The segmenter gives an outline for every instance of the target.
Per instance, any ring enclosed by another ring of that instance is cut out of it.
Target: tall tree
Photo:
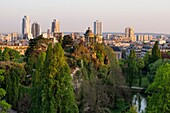
[[[64,53],[64,52],[60,44],[58,43],[52,47],[52,44],[50,44],[47,50],[46,54],[46,58],[44,64],[43,72],[42,77],[43,75],[43,77],[40,83],[41,84],[40,89],[41,87],[41,102],[39,112],[44,113],[77,113],[78,111],[77,104],[76,106],[75,100],[72,83],[71,82],[71,77],[69,68],[65,60]]]
[[[150,95],[148,99],[148,105],[146,111],[148,113],[169,113],[170,111],[170,87],[169,89],[170,85],[170,65],[168,62],[167,64],[160,66],[161,67],[157,70],[154,80],[154,82],[148,87],[146,92]]]
[[[153,48],[152,47],[152,52],[151,56],[150,63],[152,63],[158,60],[159,59],[161,59],[161,55],[159,47],[158,41],[156,41]]]
[[[2,88],[0,86],[0,108],[1,108],[0,112],[2,113],[6,113],[8,109],[9,110],[11,106],[12,105],[8,104],[4,99],[3,101],[3,97],[6,95],[6,91]],[[1,83],[4,79],[5,78],[1,75],[4,73],[4,70],[0,70],[0,81]]]
[[[42,52],[46,52],[48,45],[51,41],[50,39],[43,38],[43,36],[41,35],[37,37],[38,38],[32,39],[30,40],[28,49],[27,49],[25,53],[25,58],[23,59],[27,62],[26,63],[25,67],[27,74],[31,74],[33,73],[33,69],[35,69],[35,66],[38,60],[37,60],[40,53]]]
[[[136,54],[134,50],[132,50],[131,49],[130,54],[128,58],[127,63],[126,78],[127,82],[131,88],[131,86],[132,86],[134,82],[136,82],[138,71],[136,59]]]
[[[38,113],[39,109],[40,109],[41,95],[41,86],[38,84],[40,83],[42,78],[43,78],[42,76],[42,72],[44,64],[46,54],[43,52],[44,53],[40,53],[40,55],[39,55],[37,63],[35,67],[35,70],[32,77],[32,81],[31,96],[31,104],[30,113]]]
[[[138,81],[139,84],[137,85],[141,86],[142,82],[142,70],[144,67],[145,66],[144,61],[142,58],[138,58],[140,59],[137,59],[137,63],[138,73],[139,83]]]

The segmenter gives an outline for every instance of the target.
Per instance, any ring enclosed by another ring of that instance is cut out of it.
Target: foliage
[[[152,63],[158,60],[159,59],[161,59],[161,55],[158,43],[158,41],[156,41],[153,48],[152,47],[152,52],[150,60],[150,63]]]
[[[25,68],[27,73],[28,74],[32,74],[33,71],[31,70],[35,69],[35,66],[37,62],[38,57],[41,52],[45,52],[48,46],[48,45],[51,41],[50,39],[44,38],[43,39],[42,35],[38,36],[37,38],[33,39],[30,40],[28,49],[26,50],[25,55],[24,61],[26,62]]]
[[[44,65],[45,58],[46,54],[43,52],[44,53],[40,53],[40,55],[39,55],[35,70],[33,74],[32,81],[31,96],[31,107],[30,112],[33,113],[37,113],[40,109],[41,100],[40,96],[41,94],[41,90],[39,84],[40,83],[42,78],[43,78],[42,76],[42,72]]]
[[[72,46],[74,42],[73,43],[73,38],[69,35],[65,35],[63,38],[62,42],[62,46],[65,50],[66,46],[67,48]]]
[[[136,108],[136,106],[132,106],[132,108],[131,106],[128,112],[125,113],[137,113]]]
[[[136,80],[138,77],[137,78],[138,70],[136,59],[136,55],[134,50],[132,50],[131,49],[130,54],[127,60],[126,76],[126,78],[127,82],[131,88],[131,86],[132,86],[135,81],[136,83]]]
[[[1,60],[4,61],[14,61],[20,58],[20,53],[17,51],[13,49],[7,48],[5,48],[3,52],[1,54]]]
[[[0,106],[2,109],[0,111],[2,113],[6,113],[11,107],[10,103],[9,105],[4,99],[3,101],[3,97],[6,95],[6,91],[2,88],[0,88]],[[1,75],[4,73],[4,70],[0,70],[0,81],[1,83],[4,79],[5,78]]]
[[[100,49],[103,56],[104,58],[105,56],[103,55],[107,55],[109,62],[106,66],[106,64],[104,64],[104,59],[103,57],[103,62],[99,64],[98,68],[96,68],[96,66],[95,61],[91,61],[86,64],[88,65],[83,65],[83,67],[81,69],[81,73],[79,73],[82,78],[82,83],[80,80],[79,84],[81,84],[79,89],[76,92],[76,96],[79,103],[79,108],[80,112],[91,112],[102,113],[107,112],[109,111],[105,109],[114,109],[121,104],[118,103],[121,102],[117,99],[120,98],[121,98],[121,91],[123,92],[121,88],[119,88],[117,87],[123,84],[123,79],[121,75],[121,70],[115,57],[113,50],[109,47],[105,47],[102,45]],[[94,51],[98,51],[95,49],[94,47]]]
[[[64,113],[77,113],[78,111],[75,101],[73,89],[71,82],[70,70],[65,60],[64,53],[64,52],[60,44],[58,43],[52,47],[52,44],[50,44],[47,50],[44,64],[43,69],[39,68],[37,71],[40,69],[39,73],[42,72],[42,78],[40,79],[40,83],[37,87],[41,88],[40,89],[40,94],[41,95],[37,94],[37,98],[40,98],[40,101],[38,100],[40,104],[38,108],[34,108],[37,106],[32,107],[31,112],[34,113],[40,112],[43,113],[57,113],[55,112]]]
[[[152,83],[154,79],[154,75],[155,75],[158,68],[162,65],[168,63],[170,63],[170,60],[169,59],[165,59],[165,60],[160,59],[155,62],[149,65],[149,71],[148,78],[150,83]]]
[[[0,68],[1,68],[5,70],[4,77],[5,79],[2,85],[3,85],[3,88],[6,89],[7,95],[6,93],[6,98],[7,102],[11,104],[12,106],[12,108],[17,109],[18,107],[18,102],[20,95],[20,87],[21,85],[19,84],[25,84],[25,77],[26,79],[25,75],[26,73],[24,69],[22,64],[20,64],[12,62],[1,62]]]
[[[170,64],[168,63],[165,64],[159,67],[157,71],[156,72],[155,79],[154,77],[154,82],[148,87],[146,92],[150,94],[151,96],[150,95],[148,99],[148,103],[147,110],[146,108],[147,113],[169,113],[170,111],[170,87],[169,89],[170,85]]]

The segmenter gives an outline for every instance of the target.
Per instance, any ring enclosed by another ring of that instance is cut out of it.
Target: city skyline
[[[38,0],[34,1],[32,0],[28,1],[16,0],[14,1],[2,1],[1,4],[0,10],[4,12],[1,13],[0,29],[0,33],[18,32],[21,33],[21,19],[24,15],[28,15],[30,18],[32,24],[35,21],[39,23],[42,27],[42,31],[45,32],[50,28],[51,30],[51,22],[53,19],[57,19],[60,21],[61,31],[64,32],[83,32],[90,26],[93,30],[93,23],[95,20],[99,20],[103,22],[103,32],[124,32],[124,28],[129,27],[133,27],[135,30],[135,32],[148,33],[165,33],[170,34],[170,16],[167,14],[170,13],[170,8],[168,4],[170,4],[170,0],[138,0],[140,1],[132,0],[127,1],[123,0],[118,1],[114,0],[107,0],[107,2],[103,0],[95,0],[91,1],[89,0],[83,1],[79,0],[65,1],[53,0],[49,1],[45,0]],[[12,10],[6,10],[10,8]]]

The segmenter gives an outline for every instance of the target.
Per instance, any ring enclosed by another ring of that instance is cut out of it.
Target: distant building
[[[115,46],[113,47],[112,47],[114,51],[116,59],[122,59],[122,52],[120,48]]]
[[[126,28],[125,29],[125,37],[130,38],[131,41],[136,41],[134,33],[134,29],[129,27],[128,27]]]
[[[48,38],[51,37],[50,29],[47,29],[47,36]]]
[[[97,20],[94,22],[94,35],[101,36],[102,36],[103,28],[103,23]]]
[[[52,23],[51,32],[54,33],[60,32],[60,22],[58,20],[54,19]]]
[[[11,41],[17,41],[19,36],[18,37],[18,33],[17,32],[13,32],[12,34],[11,32]]]
[[[22,20],[22,32],[23,38],[29,39],[33,37],[32,36],[30,30],[30,18],[28,16],[24,16],[24,18]]]
[[[41,29],[39,24],[35,22],[32,24],[31,32],[33,36],[33,38],[35,38],[40,35],[41,35]]]

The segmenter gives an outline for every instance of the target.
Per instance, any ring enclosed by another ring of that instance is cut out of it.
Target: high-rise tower
[[[52,23],[51,32],[54,33],[60,32],[60,22],[58,20],[54,19]]]
[[[97,20],[94,22],[94,35],[96,35],[101,36],[103,31],[103,23]]]
[[[30,18],[28,16],[24,16],[24,18],[22,20],[22,32],[23,38],[28,38],[29,40],[32,36],[30,30]]]
[[[29,33],[30,33],[30,18],[28,16],[24,16],[24,18],[22,20],[22,33],[23,35]]]
[[[125,28],[125,37],[130,38],[131,41],[135,41],[134,29],[129,27]]]
[[[33,36],[33,38],[35,38],[40,35],[41,35],[41,31],[40,24],[39,24],[35,22],[32,24],[31,32]]]

